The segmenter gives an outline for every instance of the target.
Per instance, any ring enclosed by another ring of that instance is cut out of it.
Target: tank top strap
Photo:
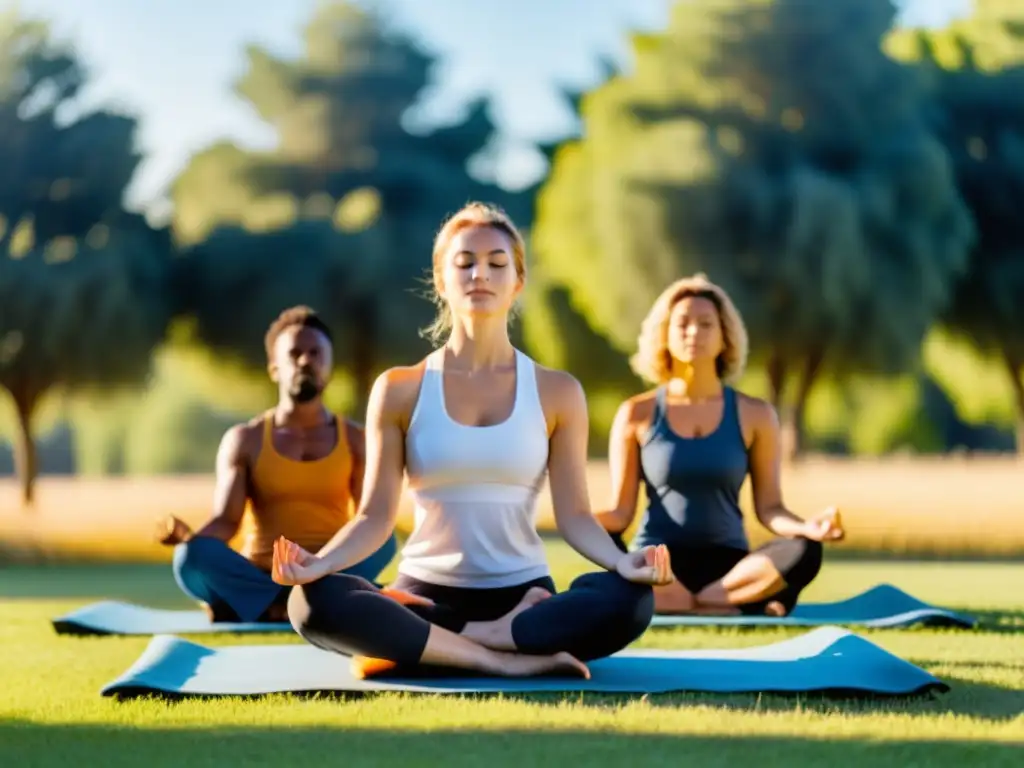
[[[444,351],[443,347],[434,350],[427,355],[425,359],[424,370],[439,371],[443,368],[443,359]]]
[[[720,430],[722,434],[731,438],[736,437],[743,443],[743,438],[739,415],[738,397],[735,389],[726,385],[723,389],[723,422]]]
[[[350,451],[350,446],[348,436],[347,420],[341,416],[332,412],[331,417],[334,423],[336,432],[336,440],[335,445],[329,456],[333,458],[339,459],[347,457]]]
[[[265,411],[262,417],[262,435],[260,447],[257,459],[257,464],[272,463],[276,457],[276,453],[273,443],[274,415],[274,409]]]
[[[420,386],[420,399],[426,407],[433,411],[445,412],[443,385],[443,364],[444,348],[442,347],[430,353],[425,360]]]
[[[408,430],[415,430],[424,418],[430,423],[444,416],[447,412],[444,400],[443,381],[443,361],[444,347],[431,351],[422,361],[421,373],[417,398],[410,418]]]
[[[525,418],[531,422],[542,424],[546,433],[547,426],[540,394],[535,361],[524,353],[517,349],[515,350],[516,380],[515,401],[511,418],[516,419]]]
[[[662,429],[667,418],[667,389],[665,385],[659,385],[655,392],[655,400],[654,407],[651,418],[649,431],[653,432]]]

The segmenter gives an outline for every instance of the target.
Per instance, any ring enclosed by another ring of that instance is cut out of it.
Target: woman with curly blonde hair
[[[656,613],[749,614],[786,615],[821,568],[822,542],[842,539],[843,531],[835,508],[808,522],[796,516],[783,503],[780,486],[780,443],[778,419],[771,404],[733,389],[745,366],[748,342],[742,318],[725,291],[700,274],[673,282],[657,299],[642,324],[637,353],[630,359],[634,371],[656,387],[621,404],[609,438],[614,508],[596,515],[607,531],[620,535],[634,519],[641,480],[646,491],[647,505],[633,546],[667,545],[676,582],[655,588]],[[752,553],[748,544],[739,501],[740,490],[749,473],[757,519],[777,537]]]

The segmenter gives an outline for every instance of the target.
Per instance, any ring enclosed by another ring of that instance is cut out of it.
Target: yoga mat
[[[888,628],[905,627],[917,624],[929,626],[973,628],[978,623],[974,617],[930,605],[889,584],[881,584],[848,599],[836,602],[798,604],[786,617],[744,616],[656,615],[651,623],[651,627],[697,626],[816,626],[831,625],[854,626],[869,628]]]
[[[948,691],[947,685],[924,670],[839,627],[825,627],[773,644],[747,649],[674,651],[630,650],[589,663],[592,679],[559,677],[511,678],[461,675],[453,670],[451,678],[377,678],[363,681],[350,674],[350,659],[304,644],[231,646],[212,648],[173,636],[155,636],[141,656],[124,674],[101,689],[102,696],[124,698],[154,694],[176,697],[346,692],[362,694],[393,691],[426,694],[522,692],[595,692],[637,694],[687,691],[725,693],[750,692],[835,692],[881,695],[912,695],[931,690]]]
[[[247,623],[211,622],[203,610],[177,610],[157,609],[119,601],[105,601],[88,605],[52,620],[52,624],[57,634],[78,635],[142,635],[294,632],[289,623]]]
[[[882,584],[846,600],[836,602],[798,604],[790,615],[785,617],[749,616],[654,616],[651,627],[696,626],[857,626],[869,628],[898,628],[919,624],[930,626],[973,628],[978,623],[974,617],[927,604],[889,584]],[[211,623],[202,610],[175,610],[157,609],[119,601],[104,601],[83,607],[51,621],[57,634],[86,635],[135,635],[293,632],[289,623]]]

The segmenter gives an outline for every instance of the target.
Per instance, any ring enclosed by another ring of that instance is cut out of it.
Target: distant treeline
[[[793,451],[1013,449],[1013,422],[1024,423],[1024,229],[1024,12],[979,0],[972,17],[939,31],[895,28],[896,9],[890,0],[692,0],[678,3],[666,31],[632,37],[634,65],[628,73],[608,67],[604,81],[585,93],[565,93],[579,117],[580,134],[540,148],[551,161],[550,172],[532,188],[510,191],[487,181],[480,169],[497,134],[485,98],[468,105],[458,119],[426,131],[407,130],[401,121],[431,83],[437,59],[368,11],[341,2],[321,5],[304,31],[304,55],[288,60],[252,45],[235,91],[279,134],[273,151],[252,151],[224,141],[197,153],[172,185],[173,216],[161,227],[124,208],[124,193],[139,165],[135,118],[103,108],[63,120],[88,80],[82,62],[39,21],[8,23],[0,48],[0,160],[0,383],[13,402],[12,453],[0,459],[19,466],[27,498],[38,470],[124,472],[202,466],[221,429],[244,406],[264,404],[262,332],[282,307],[307,302],[323,313],[337,335],[337,406],[361,409],[372,379],[385,367],[415,359],[428,349],[418,334],[434,309],[421,295],[433,236],[444,217],[470,199],[484,199],[504,206],[529,236],[530,286],[514,339],[541,362],[570,370],[582,380],[591,401],[594,448],[599,451],[617,403],[643,386],[626,365],[643,317],[657,293],[678,277],[701,270],[730,290],[750,327],[752,364],[745,385],[777,404]],[[108,403],[143,391],[156,426],[193,425],[173,450],[151,451],[137,419],[141,406]],[[51,421],[40,456],[34,443],[46,402],[79,403]],[[928,353],[958,343],[985,365],[974,373],[955,370],[958,357]],[[172,365],[154,379],[154,359],[167,352],[192,356],[188,375]],[[196,397],[175,394],[167,376],[188,378]],[[115,429],[115,412],[136,414]]]

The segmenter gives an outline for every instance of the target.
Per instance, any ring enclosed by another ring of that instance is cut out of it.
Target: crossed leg
[[[748,554],[741,550],[721,547],[686,550],[677,549],[671,553],[676,582],[655,589],[656,612],[660,614],[692,614],[715,615],[754,614],[781,616],[788,614],[796,604],[799,595],[819,573],[822,561],[822,544],[803,538],[777,538]]]
[[[417,603],[415,593],[408,599],[395,599],[362,578],[336,574],[293,589],[289,599],[289,617],[297,632],[314,646],[356,658],[367,657],[406,671],[426,667],[455,667],[508,676],[525,676],[557,672],[588,677],[585,661],[606,656],[624,647],[646,630],[655,609],[652,588],[632,583],[613,573],[592,573],[579,577],[565,592],[545,597],[538,587],[525,587],[511,609],[494,618],[475,616],[455,605],[438,600],[431,604]],[[488,590],[458,590],[486,600]]]

